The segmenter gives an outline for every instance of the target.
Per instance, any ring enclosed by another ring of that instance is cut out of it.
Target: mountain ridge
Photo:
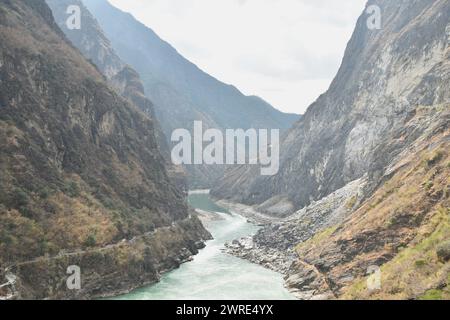
[[[128,13],[124,13],[111,5],[108,1],[96,0],[83,2],[96,18],[121,58],[139,72],[144,83],[147,95],[154,103],[157,117],[167,138],[170,139],[172,132],[177,129],[182,128],[192,131],[194,121],[202,121],[205,128],[230,129],[279,129],[285,132],[299,116],[282,113],[260,98],[256,99],[251,96],[245,96],[234,86],[222,83],[179,54],[177,50],[168,43],[160,38],[155,32],[135,19]],[[224,166],[211,167],[205,166],[186,166],[189,176],[191,187],[196,188],[209,187],[223,175]]]
[[[389,158],[384,159],[375,152],[376,147],[383,144],[383,137],[388,136],[399,127],[414,111],[416,105],[428,105],[448,100],[445,88],[433,82],[440,81],[438,74],[434,74],[445,57],[446,39],[445,28],[447,23],[445,14],[437,15],[437,6],[445,13],[446,5],[441,2],[413,1],[396,11],[395,4],[389,1],[369,1],[367,6],[374,4],[382,7],[384,25],[381,30],[369,30],[366,25],[367,14],[363,13],[359,19],[354,33],[348,44],[342,64],[328,91],[309,107],[304,116],[289,130],[281,144],[280,172],[274,177],[259,177],[256,168],[243,167],[232,169],[211,192],[216,197],[256,205],[277,201],[272,197],[282,197],[285,204],[292,208],[284,213],[289,214],[326,196],[350,182],[361,177],[368,172],[373,175],[379,175],[385,162],[389,162]],[[435,14],[429,18],[437,20],[430,27],[423,23],[407,25],[412,16],[428,13]],[[421,55],[419,47],[412,44],[411,28],[421,34],[419,45],[428,49]],[[421,99],[422,85],[428,85],[430,90]],[[411,59],[402,62],[400,52]],[[406,145],[391,151],[400,152]],[[403,72],[406,78],[400,78]],[[425,73],[423,80],[419,77]],[[377,185],[375,177],[372,182]]]
[[[176,268],[199,250],[210,236],[196,216],[187,206],[184,193],[170,181],[165,161],[159,150],[153,120],[107,85],[104,75],[71,44],[55,23],[50,9],[43,0],[1,0],[0,5],[0,144],[0,191],[0,282],[11,284],[0,289],[0,295],[20,299],[48,299],[89,298],[116,294],[159,280],[161,273]],[[66,287],[67,268],[72,265],[81,267],[82,290],[73,291]]]
[[[74,46],[81,51],[83,55],[97,67],[106,78],[111,86],[121,95],[127,99],[150,117],[153,121],[159,148],[166,161],[170,176],[183,191],[187,192],[187,183],[186,175],[181,167],[173,166],[171,162],[169,146],[167,142],[167,138],[162,131],[160,123],[156,118],[153,102],[148,99],[145,95],[145,89],[139,74],[130,66],[120,59],[112,46],[110,41],[106,36],[97,21],[83,4],[81,0],[47,0],[47,3],[51,8],[57,24]],[[82,24],[80,29],[69,29],[66,24],[67,20],[69,16],[66,11],[71,5],[77,5],[80,9],[81,17],[80,17]]]
[[[282,140],[280,173],[272,177],[260,177],[256,168],[245,166],[229,169],[221,183],[211,191],[216,198],[249,205],[247,212],[260,211],[270,222],[253,237],[235,241],[227,245],[227,252],[285,274],[286,286],[300,299],[449,299],[450,247],[449,209],[450,185],[449,143],[450,139],[450,47],[446,30],[450,16],[450,3],[446,1],[421,0],[400,2],[392,0],[378,0],[366,4],[380,6],[384,23],[380,30],[369,30],[366,25],[367,13],[363,13],[348,44],[343,62],[328,91],[317,99]]]

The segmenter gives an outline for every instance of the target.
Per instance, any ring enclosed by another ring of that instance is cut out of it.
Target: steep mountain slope
[[[182,190],[187,190],[187,182],[185,174],[182,167],[173,166],[171,162],[169,145],[166,137],[163,132],[159,122],[156,118],[153,104],[145,95],[144,86],[138,73],[130,66],[121,60],[114,50],[110,42],[99,25],[97,21],[83,4],[81,0],[47,0],[57,24],[74,46],[78,48],[86,58],[93,62],[107,78],[110,85],[120,94],[152,118],[155,129],[158,145],[163,156],[167,162],[169,174],[172,178]],[[80,20],[80,29],[72,29],[67,26],[67,22],[71,14],[66,13],[70,6],[79,6],[81,15]]]
[[[106,0],[91,0],[83,2],[97,19],[119,56],[139,72],[143,81],[147,95],[155,104],[156,115],[161,124],[165,134],[170,139],[173,130],[180,128],[192,129],[194,121],[203,121],[205,127],[223,129],[274,128],[286,130],[298,119],[298,115],[286,114],[280,112],[258,97],[248,97],[239,92],[235,87],[222,83],[202,71],[196,66],[184,58],[172,47],[157,36],[153,31],[137,21],[129,14],[123,12],[112,6]],[[216,168],[190,166],[191,184],[199,183],[208,185],[219,177],[223,168]]]
[[[118,56],[114,51],[109,40],[104,34],[94,18],[80,0],[66,1],[47,0],[46,2],[52,10],[53,15],[57,24],[75,46],[82,52],[84,56],[89,58],[105,75],[109,80],[120,72],[126,65]],[[68,22],[73,14],[69,9],[74,6],[80,8],[80,24],[79,28],[68,27]]]
[[[426,295],[428,291],[448,296],[448,276],[450,271],[449,252],[450,231],[449,226],[450,210],[450,161],[448,152],[450,137],[450,107],[439,106],[420,108],[404,127],[387,139],[392,147],[406,137],[417,134],[417,127],[426,127],[411,147],[402,152],[388,167],[376,192],[369,197],[364,192],[367,177],[355,181],[279,222],[267,226],[253,238],[251,249],[245,249],[240,245],[228,248],[231,253],[285,274],[288,287],[302,299],[323,298],[390,298],[415,299]],[[373,266],[382,267],[381,290],[368,290],[366,273]]]
[[[354,212],[341,223],[331,226],[296,248],[299,258],[289,271],[287,283],[291,288],[298,289],[302,297],[326,296],[350,299],[417,299],[430,297],[436,299],[450,299],[450,138],[450,114],[448,111],[438,126],[432,126],[436,131],[415,145],[415,151],[402,154],[402,160],[391,169],[389,179],[366,201]],[[370,287],[369,269],[380,267],[380,287]],[[428,117],[427,110],[420,117]]]
[[[450,47],[446,28],[450,21],[450,3],[446,1],[404,1],[385,0],[368,3],[380,5],[383,13],[383,29],[370,31],[366,26],[367,15],[362,15],[347,49],[342,67],[327,93],[321,96],[287,135],[282,147],[282,163],[279,175],[269,178],[258,177],[255,168],[241,167],[230,170],[222,184],[212,192],[217,196],[252,204],[279,220],[268,225],[250,239],[243,239],[228,245],[228,252],[286,274],[286,284],[302,299],[338,298],[351,299],[449,299],[450,267],[450,201]],[[377,286],[377,273],[368,278],[368,273],[379,270],[381,284]]]
[[[359,19],[354,33],[348,45],[342,65],[330,88],[311,105],[302,119],[290,130],[281,147],[280,172],[274,177],[259,177],[258,168],[234,168],[212,192],[215,196],[249,204],[262,204],[261,209],[274,214],[290,214],[328,195],[349,183],[369,173],[370,177],[367,186],[369,190],[378,184],[378,178],[383,175],[383,168],[415,139],[415,135],[397,142],[394,147],[386,145],[389,136],[404,125],[412,116],[419,106],[431,106],[448,103],[450,98],[448,63],[448,37],[446,29],[450,19],[450,3],[446,1],[419,0],[402,2],[389,0],[368,2],[380,6],[382,13],[382,30],[371,30],[366,25],[369,15],[364,13]],[[417,135],[426,128],[417,128]],[[378,153],[381,147],[385,153]]]
[[[8,288],[16,298],[82,298],[115,293],[158,280],[160,273],[176,267],[185,259],[195,253],[209,235],[195,216],[190,215],[182,192],[172,184],[156,142],[153,121],[143,113],[108,87],[102,74],[75,49],[71,45],[55,23],[50,9],[43,0],[0,0],[0,7],[0,211],[0,282],[4,283],[3,276],[16,282]],[[67,268],[70,264],[81,267],[82,290],[71,291],[65,286]],[[3,287],[0,295],[8,294]]]

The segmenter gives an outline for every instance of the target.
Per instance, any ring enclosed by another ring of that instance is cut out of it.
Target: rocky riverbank
[[[283,219],[268,216],[259,212],[255,208],[243,204],[235,203],[223,200],[218,200],[217,204],[228,209],[230,212],[238,214],[246,218],[248,222],[264,227],[254,236],[249,236],[234,240],[225,244],[224,252],[231,255],[247,260],[253,263],[261,265],[269,269],[280,273],[284,275],[288,273],[289,268],[294,261],[296,257],[295,253],[292,249],[282,250],[272,247],[264,239],[264,235],[275,226],[281,224]],[[279,241],[285,241],[280,238]]]
[[[278,222],[283,220],[277,217],[270,216],[260,212],[254,207],[246,205],[225,200],[215,199],[215,202],[220,206],[225,208],[231,212],[235,212],[244,217],[251,223],[262,226],[265,226],[269,224]]]
[[[269,269],[280,273],[286,276],[290,267],[297,257],[293,249],[288,249],[285,251],[279,251],[279,250],[255,243],[253,237],[246,237],[244,238],[238,239],[226,244],[224,251],[225,252],[234,256],[245,259],[249,261],[263,266]]]
[[[387,173],[384,182],[371,197],[366,195],[367,180],[363,178],[352,182],[329,196],[295,213],[292,217],[265,225],[255,236],[232,241],[226,245],[226,252],[284,274],[287,288],[298,298],[303,300],[322,299],[372,299],[383,298],[420,299],[430,297],[436,298],[448,296],[448,276],[449,264],[447,252],[449,230],[448,179],[449,162],[448,153],[448,130],[430,139],[420,140],[415,149],[422,152],[401,155],[402,160]],[[368,286],[368,270],[382,266],[383,280],[381,289],[372,290]],[[406,204],[403,196],[408,193],[412,195]],[[437,132],[436,128],[432,127],[429,132]]]
[[[231,211],[247,218],[251,222],[264,226],[256,235],[234,240],[225,245],[224,252],[263,266],[284,275],[287,287],[297,297],[301,299],[314,299],[318,297],[308,285],[300,290],[297,285],[299,281],[304,284],[308,279],[297,279],[292,271],[300,259],[297,253],[296,248],[299,244],[311,238],[316,234],[327,230],[343,219],[359,204],[363,197],[363,190],[366,185],[366,181],[363,177],[348,184],[343,188],[299,211],[289,218],[279,218],[271,217],[259,212],[253,207],[221,200],[216,202]],[[311,278],[316,279],[315,271],[311,268]],[[318,298],[325,298],[322,293]],[[327,293],[327,297],[332,296]]]
[[[8,267],[0,276],[0,284],[5,281],[5,285],[0,286],[0,299],[85,299],[111,297],[127,293],[135,289],[158,282],[163,274],[178,268],[182,264],[192,260],[193,255],[198,254],[199,250],[205,247],[204,241],[211,239],[211,235],[202,228],[197,217],[193,215],[168,227],[160,228],[129,240],[125,239],[117,243],[103,247],[71,252],[62,252],[55,256],[46,256],[15,264]],[[80,266],[81,290],[69,290],[66,286],[66,281],[69,276],[66,272],[68,266]],[[192,240],[199,237],[204,240]],[[187,234],[186,229],[192,230]]]

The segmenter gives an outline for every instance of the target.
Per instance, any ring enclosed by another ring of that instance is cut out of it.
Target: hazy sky
[[[232,84],[248,95],[258,95],[279,109],[286,112],[303,113],[316,98],[327,89],[338,69],[347,43],[355,26],[357,18],[363,11],[366,0],[347,0],[343,1],[329,0],[109,0],[113,4],[123,10],[131,13],[176,48],[179,52],[206,72],[226,83]]]

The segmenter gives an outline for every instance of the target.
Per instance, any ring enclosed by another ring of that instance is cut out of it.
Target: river
[[[254,234],[259,227],[248,223],[245,218],[237,214],[233,214],[218,206],[210,199],[208,194],[190,194],[189,203],[194,207],[206,211],[218,213],[223,220],[209,221],[206,226],[213,236],[214,240],[209,241],[205,249],[201,250],[192,262],[185,263],[178,269],[164,275],[159,283],[136,290],[128,294],[114,298],[122,300],[217,300],[278,300],[295,299],[283,286],[283,277],[279,274],[252,263],[226,254],[221,251],[225,243],[231,240]]]

